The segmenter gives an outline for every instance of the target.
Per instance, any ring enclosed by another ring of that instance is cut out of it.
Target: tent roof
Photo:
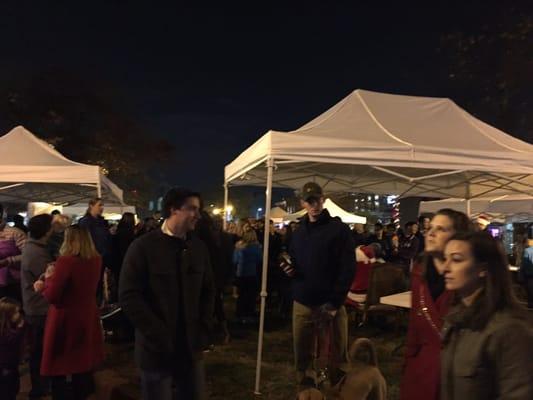
[[[328,210],[328,211],[332,217],[339,217],[345,223],[357,223],[366,224],[368,218],[350,213],[339,206],[335,203],[329,198],[327,198],[324,203],[324,208]],[[295,221],[304,216],[306,213],[305,208],[295,213],[285,215],[284,220],[287,221]]]
[[[276,166],[273,185],[279,187],[299,188],[307,181],[313,179],[326,186],[330,193],[351,191],[444,197],[476,197],[485,193],[504,194],[511,192],[533,194],[533,145],[519,140],[473,117],[449,99],[407,96],[356,90],[333,107],[295,131],[289,132],[270,131],[253,144],[225,168],[225,181],[234,185],[263,185],[266,179],[266,168],[261,168],[266,159],[273,158]]]
[[[72,161],[66,158],[47,143],[39,139],[22,126],[17,126],[8,133],[0,138],[0,201],[15,203],[34,201],[41,201],[59,203],[70,203],[85,200],[91,197],[95,197],[97,185],[101,185],[102,197],[109,203],[122,203],[122,190],[100,173],[100,166],[84,164]]]
[[[282,219],[287,213],[285,210],[280,207],[272,207],[270,211],[270,215],[271,219]]]
[[[506,195],[502,196],[496,196],[475,198],[471,200],[470,209],[472,214],[485,213],[511,215],[514,214],[533,214],[533,196],[517,195]],[[467,211],[467,199],[450,198],[441,200],[429,201],[422,201],[419,205],[419,213],[434,213],[443,208],[449,208],[466,213]]]

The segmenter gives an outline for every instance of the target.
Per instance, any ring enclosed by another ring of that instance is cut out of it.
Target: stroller
[[[113,281],[112,276],[108,270],[104,273],[103,284],[104,293],[103,302],[100,308],[100,317],[106,341],[113,342],[129,342],[133,340],[134,336],[134,329],[130,322],[124,314],[118,302],[117,296],[113,296],[113,301],[111,301],[110,290],[111,287],[116,286]]]

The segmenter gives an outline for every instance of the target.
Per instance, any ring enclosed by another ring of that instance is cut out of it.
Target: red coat
[[[412,305],[407,336],[407,345],[404,370],[400,390],[400,400],[439,400],[440,372],[440,355],[441,343],[440,332],[442,328],[443,318],[448,312],[452,298],[452,292],[445,291],[433,302],[428,286],[423,279],[420,266],[415,264],[411,276]]]
[[[67,375],[92,371],[103,360],[103,337],[96,300],[96,292],[102,266],[102,261],[100,257],[87,260],[72,256],[61,256],[56,261],[54,274],[46,280],[43,294],[50,304],[46,320],[41,368],[41,375],[48,376]]]

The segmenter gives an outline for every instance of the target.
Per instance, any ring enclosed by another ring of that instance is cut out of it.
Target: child
[[[19,390],[20,385],[20,381],[18,368],[21,360],[24,334],[24,321],[19,304],[14,300],[7,297],[0,298],[0,393],[2,393],[2,399],[9,400],[15,400]]]

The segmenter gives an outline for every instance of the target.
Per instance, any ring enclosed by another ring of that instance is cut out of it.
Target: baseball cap
[[[305,201],[307,201],[311,199],[317,199],[323,196],[323,192],[322,189],[317,183],[313,182],[308,182],[302,187],[301,198]]]

